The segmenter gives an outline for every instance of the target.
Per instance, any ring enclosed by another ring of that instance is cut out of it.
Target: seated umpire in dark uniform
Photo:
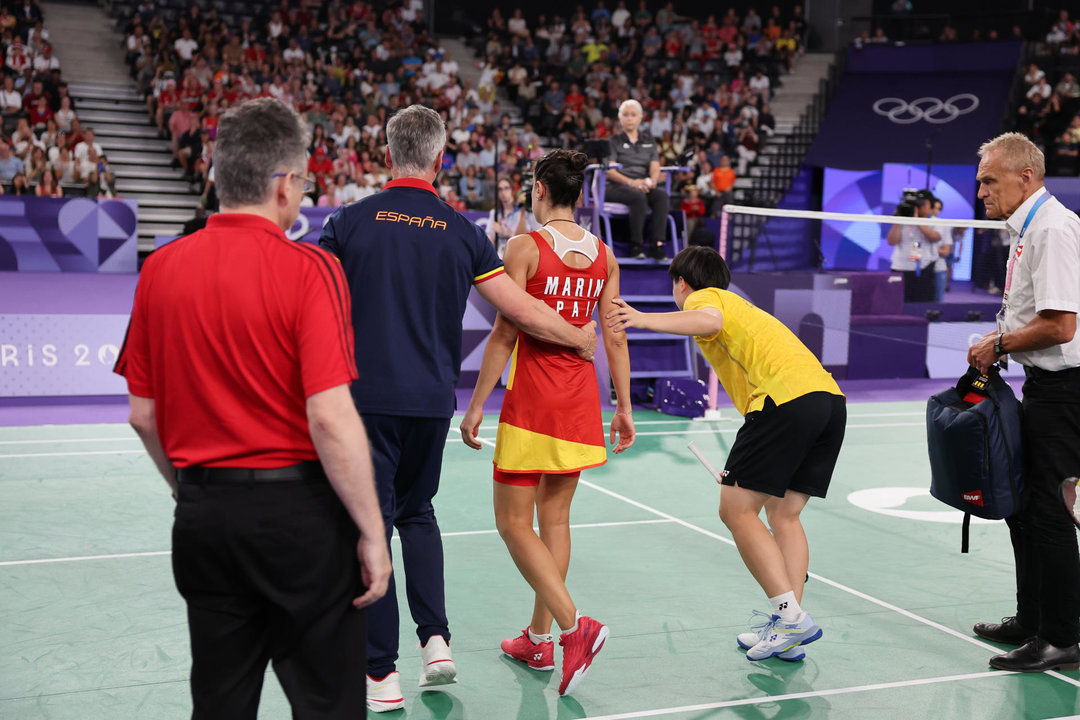
[[[661,174],[657,141],[648,133],[638,131],[643,115],[642,107],[638,101],[632,99],[622,102],[618,116],[623,131],[611,137],[608,161],[621,164],[622,168],[607,170],[605,196],[607,201],[628,205],[631,255],[640,259],[645,258],[644,231],[647,210],[651,209],[652,216],[648,251],[650,256],[661,261],[666,258],[664,246],[668,224],[669,198],[664,188],[659,185]]]
[[[573,348],[590,360],[596,343],[595,322],[576,329],[542,301],[530,296],[505,274],[502,263],[483,231],[440,199],[432,184],[442,165],[447,130],[440,116],[428,107],[414,105],[397,112],[388,122],[386,161],[394,177],[382,192],[336,210],[324,227],[319,243],[341,259],[354,299],[352,316],[360,377],[351,389],[368,431],[387,539],[396,526],[400,538],[408,602],[422,648],[419,686],[428,689],[457,681],[449,647],[450,635],[445,608],[442,541],[432,502],[438,488],[444,447],[456,402],[455,392],[462,358],[462,321],[471,287],[526,332],[546,341]],[[378,713],[404,707],[397,669],[399,620],[393,577],[386,597],[372,606],[369,645],[368,708]]]
[[[1024,367],[1022,427],[1024,447],[1024,494],[1021,512],[1007,519],[1016,567],[1017,613],[999,623],[977,623],[974,633],[991,641],[1020,647],[990,659],[989,664],[996,669],[1024,672],[1077,669],[1080,665],[1080,554],[1072,518],[1059,497],[1059,486],[1066,478],[1080,476],[1080,338],[1076,331],[1080,300],[1080,218],[1047,192],[1044,186],[1045,162],[1042,151],[1020,133],[1006,133],[981,146],[977,180],[988,218],[1005,220],[1011,242],[998,331],[988,334],[969,349],[969,364],[983,372],[1007,354]]]
[[[193,719],[255,720],[267,663],[271,662],[297,719],[354,720],[365,713],[366,607],[385,593],[391,565],[364,431],[347,386],[357,377],[350,324],[350,297],[339,263],[322,249],[288,240],[283,231],[296,220],[305,185],[307,132],[300,117],[282,102],[268,99],[245,102],[225,115],[218,129],[215,163],[222,212],[210,218],[206,228],[153,252],[142,269],[129,328],[115,369],[128,380],[131,422],[176,497],[172,560],[176,585],[187,603],[192,656]]]

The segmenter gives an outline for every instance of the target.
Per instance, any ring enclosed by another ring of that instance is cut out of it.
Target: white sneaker
[[[422,646],[422,665],[419,682],[421,688],[457,683],[456,667],[452,659],[450,649],[445,639],[440,635],[432,635],[426,645]]]
[[[400,674],[396,670],[378,681],[369,675],[366,677],[367,689],[366,703],[369,710],[376,713],[386,712],[399,709],[404,707],[404,700],[400,685]]]
[[[744,650],[748,650],[760,641],[760,633],[748,631],[740,634],[736,637],[738,646]],[[783,660],[791,662],[801,661],[805,658],[806,654],[801,646],[795,646],[776,655],[777,658]]]
[[[809,613],[804,611],[798,621],[793,623],[786,623],[777,615],[773,615],[771,621],[762,633],[758,642],[747,650],[746,658],[751,661],[758,661],[771,657],[778,656],[784,652],[814,641],[822,636],[822,629],[818,627]]]
[[[770,628],[775,619],[772,614],[754,610],[747,623],[751,631],[740,633],[736,638],[738,646],[744,650],[748,650],[755,645],[760,642],[766,630]],[[775,656],[780,659],[791,662],[799,661],[805,658],[805,652],[801,646],[794,646]]]

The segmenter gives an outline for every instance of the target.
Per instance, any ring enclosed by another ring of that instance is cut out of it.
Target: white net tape
[[[723,206],[718,248],[732,267],[733,286],[738,286],[742,273],[783,269],[776,259],[789,250],[783,246],[785,233],[802,238],[804,270],[812,267],[814,258],[807,257],[816,250],[824,256],[823,241],[830,232],[833,242],[844,242],[849,255],[831,269],[856,273],[860,271],[889,272],[892,249],[886,239],[890,226],[931,226],[944,235],[948,233],[967,256],[963,278],[971,271],[971,253],[976,242],[983,251],[993,239],[998,254],[987,253],[981,257],[979,270],[984,278],[994,277],[993,270],[1000,264],[1004,270],[1004,256],[1008,251],[1008,238],[1004,221],[946,218],[924,218],[882,215],[774,209],[729,204]],[[870,323],[855,324],[846,316],[838,323],[825,314],[812,321],[801,317],[801,329],[805,330],[816,322],[827,343],[842,335],[841,345],[847,349],[849,340],[899,351],[905,347],[917,353],[916,346],[924,346],[930,377],[959,377],[966,368],[967,348],[987,331],[984,325],[992,324],[1000,299],[982,289],[965,289],[967,306],[949,305],[947,313],[958,316],[940,323],[942,305],[929,306],[926,339],[912,339]],[[716,381],[714,375],[710,379],[710,408],[715,409]],[[780,318],[798,333],[800,318]],[[935,259],[928,259],[921,267],[933,275]],[[846,365],[846,351],[842,361],[822,361],[827,365]],[[981,288],[994,287],[995,281],[983,279]],[[981,237],[976,241],[971,231],[977,231]],[[782,217],[783,223],[769,223]],[[850,266],[863,262],[862,268]],[[918,310],[920,318],[926,310]]]

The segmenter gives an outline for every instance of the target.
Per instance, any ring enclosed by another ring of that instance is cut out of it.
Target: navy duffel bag
[[[991,367],[987,375],[982,375],[973,368],[958,381],[957,385],[928,399],[926,417],[929,458],[932,475],[930,492],[933,497],[965,513],[963,528],[962,552],[967,552],[970,515],[988,519],[1003,519],[1020,512],[1023,487],[1023,458],[1020,405],[1011,388],[1001,377],[996,367]]]

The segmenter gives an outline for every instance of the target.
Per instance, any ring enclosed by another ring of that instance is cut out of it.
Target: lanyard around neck
[[[1023,251],[1023,236],[1032,220],[1041,206],[1051,197],[1049,193],[1044,191],[1043,195],[1039,197],[1029,211],[1020,231],[1016,250],[1009,259],[1006,281],[1003,296],[1003,305],[1002,309],[1004,310],[1008,302],[1008,296],[1011,286],[1015,266]]]
[[[1044,191],[1043,195],[1038,198],[1030,210],[1020,230],[1018,239],[1022,240],[1024,234],[1036,213],[1043,204],[1050,198],[1050,194]]]

